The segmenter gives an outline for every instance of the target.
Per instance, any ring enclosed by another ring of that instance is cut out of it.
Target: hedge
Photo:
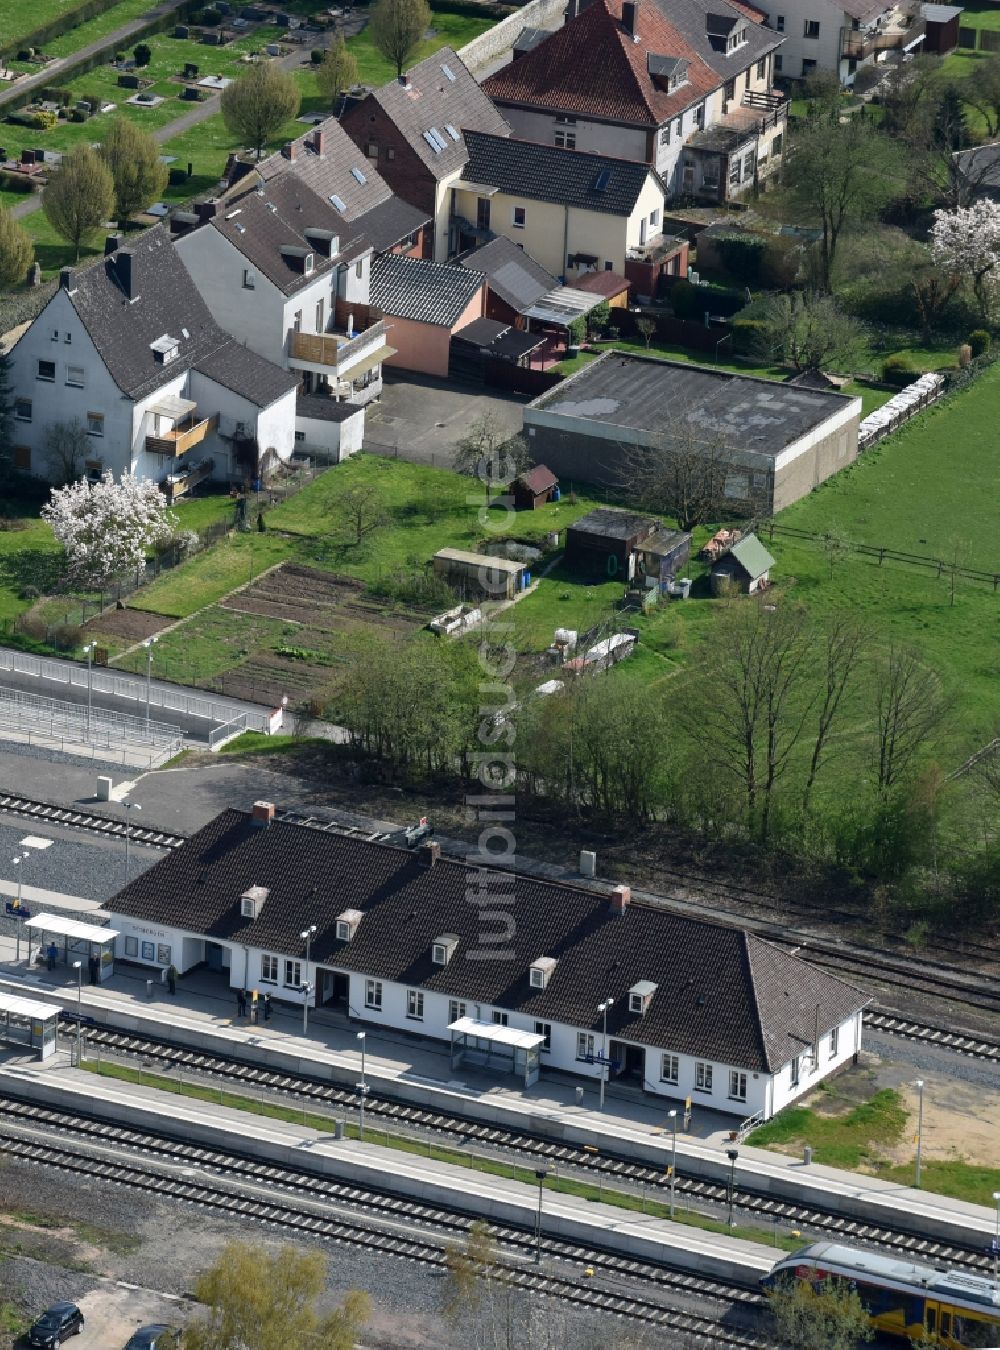
[[[61,36],[74,28],[112,8],[118,0],[84,0],[81,4],[59,15],[37,29],[0,48],[0,58],[10,57],[16,50],[30,47],[43,48],[46,42]]]
[[[712,242],[726,271],[735,279],[747,284],[755,284],[760,280],[762,266],[768,241],[763,236],[740,232],[713,235]]]

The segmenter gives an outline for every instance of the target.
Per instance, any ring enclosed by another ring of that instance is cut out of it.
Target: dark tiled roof
[[[285,371],[244,348],[218,327],[172,244],[166,226],[161,224],[132,240],[117,253],[77,272],[70,299],[117,387],[131,399],[139,399],[177,377],[184,369],[197,369],[263,407],[298,382]],[[178,355],[171,362],[161,365],[149,345],[167,334],[178,342]],[[132,298],[127,297],[122,281],[121,255],[131,258]]]
[[[510,130],[502,115],[484,93],[457,54],[448,47],[443,47],[406,73],[406,85],[394,80],[371,94],[435,178],[443,178],[465,165],[467,156],[461,133],[471,129],[506,137]],[[437,141],[433,143],[426,138],[430,132],[437,132]]]
[[[729,79],[760,59],[766,53],[779,47],[785,39],[773,30],[761,25],[759,13],[755,7],[725,0],[650,0],[666,20],[675,26],[695,51],[721,80]],[[708,30],[708,15],[732,20],[732,26],[745,28],[747,41],[730,53],[711,40]]]
[[[344,203],[343,214],[348,221],[353,221],[392,195],[389,186],[362,154],[358,147],[336,119],[331,117],[303,134],[292,143],[295,155],[294,161],[279,152],[262,161],[257,168],[263,179],[268,180],[289,170],[320,197],[328,201],[333,194]],[[322,136],[322,154],[317,151],[317,132]],[[366,181],[362,184],[351,170],[359,170]]]
[[[425,211],[413,206],[401,198],[392,196],[372,208],[357,218],[356,224],[376,253],[385,252],[402,242],[430,223],[430,218]]]
[[[594,0],[579,16],[485,81],[483,88],[496,102],[593,116],[636,125],[656,126],[699,101],[719,85],[718,75],[650,0],[639,0],[638,32],[641,40],[636,44],[621,25],[621,0]],[[688,61],[687,81],[672,92],[658,85],[648,70],[648,54],[681,58]]]
[[[450,327],[460,316],[486,280],[482,275],[451,264],[442,264],[400,255],[384,254],[376,257],[372,264],[370,294],[371,304],[390,316]]]
[[[529,142],[503,138],[470,131],[465,135],[470,156],[462,177],[467,181],[490,185],[509,195],[621,216],[630,215],[650,174],[659,179],[650,165]]]
[[[498,297],[519,313],[525,310],[558,285],[557,280],[515,243],[502,236],[498,237],[458,260],[463,266],[485,274],[490,288]]]
[[[749,934],[635,902],[618,916],[602,894],[519,875],[475,869],[443,859],[431,868],[421,853],[279,822],[266,829],[254,829],[246,812],[227,810],[126,888],[107,906],[113,913],[154,921],[223,941],[296,956],[302,952],[301,931],[314,923],[313,958],[319,963],[579,1027],[597,1027],[599,1000],[615,998],[608,1029],[612,1035],[757,1071],[774,1071],[813,1041],[817,1008],[822,1032],[839,1023],[868,1001],[858,990]],[[483,960],[483,921],[469,893],[490,894],[513,919],[508,960]],[[627,990],[639,980],[651,980],[658,989],[644,1018],[629,1012]],[[431,963],[431,942],[444,931],[459,935],[458,949],[445,968]],[[270,891],[256,921],[241,917],[240,895],[255,884]],[[336,940],[335,917],[347,908],[360,909],[364,916],[351,942]],[[545,990],[530,988],[529,964],[545,954],[558,962]]]
[[[344,422],[356,415],[363,415],[363,406],[328,397],[304,395],[300,393],[296,400],[296,416],[306,418],[334,422]]]
[[[313,282],[318,275],[336,268],[338,261],[346,261],[341,253],[356,252],[350,247],[359,231],[328,203],[290,173],[276,176],[260,189],[247,192],[228,210],[214,217],[210,225],[221,234],[258,270],[285,294],[290,295]],[[324,256],[320,246],[304,233],[312,229],[330,232],[338,239],[335,258]],[[313,253],[313,272],[306,274],[297,260],[282,249],[306,250]]]
[[[594,271],[583,274],[569,282],[570,287],[589,293],[597,294],[608,298],[612,298],[629,289],[630,283],[627,278],[612,271]]]

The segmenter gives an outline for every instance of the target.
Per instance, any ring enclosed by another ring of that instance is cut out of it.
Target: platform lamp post
[[[365,1052],[366,1048],[366,1034],[363,1030],[355,1034],[360,1045],[361,1061],[361,1080],[359,1086],[360,1099],[359,1114],[359,1120],[360,1140],[364,1141],[364,1122],[365,1098],[367,1093]]]
[[[311,946],[311,942],[317,931],[317,926],[314,924],[300,933],[300,937],[305,942],[306,954],[305,952],[306,978],[303,988],[304,999],[303,1006],[303,1034],[306,1035],[308,1031],[308,1001],[311,990],[311,986],[309,982],[309,970]]]
[[[17,907],[20,912],[21,905],[23,870],[23,865],[28,858],[28,854],[20,854],[12,859],[13,865],[17,866]],[[16,942],[16,963],[20,961],[20,940],[21,922],[19,917],[15,920]]]
[[[1000,1274],[1000,1191],[993,1192],[993,1200],[996,1207],[996,1217],[995,1234],[993,1246],[993,1267],[995,1280]]]
[[[728,1201],[728,1226],[731,1230],[733,1226],[734,1201],[735,1193],[735,1166],[739,1155],[737,1149],[730,1149],[726,1151],[730,1162],[729,1190]]]
[[[84,646],[83,650],[87,658],[87,718],[86,725],[88,738],[89,738],[91,729],[92,707],[92,666],[95,644],[92,642]]]
[[[916,1143],[916,1160],[915,1183],[916,1188],[920,1188],[921,1184],[922,1125],[924,1084],[924,1080],[917,1080],[914,1084],[918,1092],[918,1117]]]
[[[668,1117],[671,1121],[672,1131],[671,1170],[670,1189],[669,1217],[674,1220],[675,1212],[676,1153],[677,1137],[677,1110],[673,1109],[668,1112]]]
[[[72,963],[78,977],[78,1008],[76,1043],[77,1068],[81,1066],[82,1059],[82,961],[78,960]]]
[[[146,651],[147,659],[146,686],[146,714],[145,721],[147,734],[150,727],[151,681],[151,675],[153,659],[153,648],[158,639],[155,635],[145,640],[142,644]]]
[[[125,884],[128,884],[130,877],[130,855],[129,851],[130,845],[130,814],[132,810],[142,811],[141,805],[123,798],[122,805],[125,811]]]
[[[540,1264],[542,1221],[542,1211],[544,1184],[547,1174],[544,1169],[539,1169],[534,1172],[538,1185],[538,1204],[536,1220],[535,1265]]]
[[[605,1101],[605,1085],[607,1070],[608,1047],[607,1024],[607,1013],[614,1003],[613,998],[608,998],[598,1005],[598,1010],[602,1015],[603,1019],[602,1048],[602,1060],[600,1068],[600,1086],[599,1109],[603,1112]]]

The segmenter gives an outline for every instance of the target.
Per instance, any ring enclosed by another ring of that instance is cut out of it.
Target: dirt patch
[[[406,633],[424,625],[431,615],[396,606],[368,594],[364,583],[355,579],[293,564],[285,564],[267,573],[253,584],[221,602],[222,606],[232,611],[253,614],[299,623],[305,629],[332,632],[375,625]],[[302,645],[309,646],[304,632]]]
[[[88,634],[113,636],[131,642],[142,641],[158,632],[174,621],[168,617],[147,611],[125,607],[110,609],[91,620],[84,626]]]
[[[916,1072],[912,1065],[883,1061],[876,1067],[878,1087],[893,1087],[900,1093],[905,1107],[910,1113],[903,1139],[895,1147],[881,1150],[892,1163],[909,1163],[913,1162],[919,1095],[913,1084],[919,1076],[924,1083],[922,1155],[925,1160],[956,1161],[992,1168],[997,1166],[997,1122],[1000,1117],[1000,1092],[980,1082],[973,1083],[929,1071]]]

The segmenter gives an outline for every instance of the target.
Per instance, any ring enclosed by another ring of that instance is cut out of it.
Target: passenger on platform
[[[92,954],[89,958],[88,964],[90,984],[97,985],[100,981],[100,958],[96,955]]]
[[[265,993],[263,997],[264,1017],[265,1022],[270,1021],[272,1009],[271,1004],[271,997],[269,993]]]
[[[174,965],[172,964],[168,967],[167,974],[167,982],[170,995],[176,995],[176,984],[178,973]]]
[[[50,942],[47,951],[47,966],[49,971],[53,971],[58,957],[58,948],[54,942]]]
[[[237,990],[237,999],[238,1017],[245,1018],[247,1014],[247,993],[244,987]]]

